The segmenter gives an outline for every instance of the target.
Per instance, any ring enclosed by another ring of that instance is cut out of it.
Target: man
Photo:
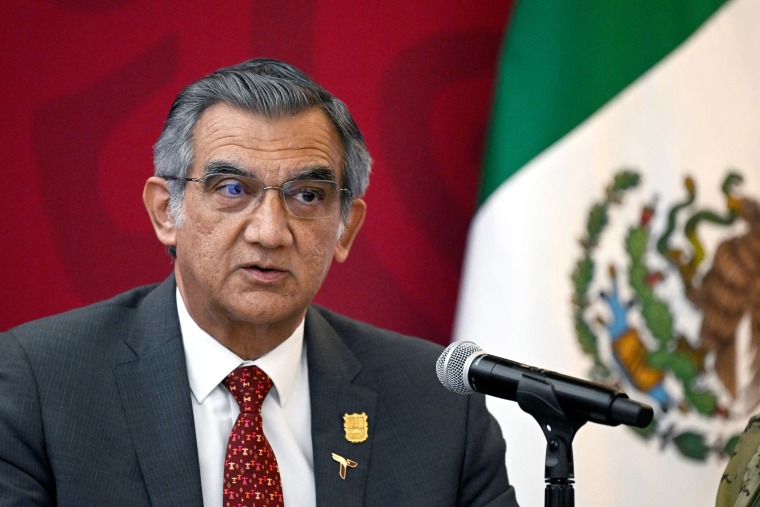
[[[333,260],[343,263],[364,220],[370,161],[362,136],[344,104],[292,66],[273,60],[253,60],[215,73],[185,88],[175,100],[155,150],[156,175],[145,184],[144,201],[157,236],[175,259],[173,275],[161,284],[137,289],[92,306],[20,326],[0,336],[0,505],[198,506],[203,505],[372,506],[517,505],[504,466],[504,441],[481,396],[459,397],[439,386],[432,370],[441,347],[347,319],[311,303]]]

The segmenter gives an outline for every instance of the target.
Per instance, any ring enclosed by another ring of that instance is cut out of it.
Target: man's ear
[[[155,232],[160,242],[167,247],[176,246],[176,226],[168,210],[170,194],[167,187],[167,181],[162,178],[153,176],[149,178],[146,182],[143,193],[143,200]]]
[[[345,230],[339,239],[335,249],[334,257],[335,261],[341,263],[346,260],[350,251],[352,244],[358,233],[364,221],[366,210],[366,204],[364,200],[355,198],[352,202],[350,211],[345,226]]]

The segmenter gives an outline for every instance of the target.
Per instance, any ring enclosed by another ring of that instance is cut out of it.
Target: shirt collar
[[[303,339],[304,335],[304,323],[303,319],[292,335],[277,347],[263,356],[253,361],[245,361],[228,349],[198,326],[196,322],[190,317],[180,293],[177,288],[177,308],[185,353],[190,388],[197,403],[202,403],[230,372],[242,365],[255,365],[262,369],[272,380],[278,404],[283,406],[292,390],[300,370],[304,368],[306,363]]]

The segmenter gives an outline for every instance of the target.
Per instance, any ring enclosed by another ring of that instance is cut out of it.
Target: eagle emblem
[[[685,457],[704,461],[712,452],[724,457],[732,452],[738,438],[738,426],[760,405],[760,202],[739,192],[743,178],[738,172],[729,172],[714,194],[719,196],[717,207],[700,204],[697,182],[691,177],[684,177],[681,192],[672,203],[653,195],[628,216],[632,218],[617,241],[604,238],[614,209],[624,207],[626,194],[638,187],[642,177],[634,170],[620,170],[605,190],[603,199],[593,204],[587,216],[586,230],[580,241],[582,253],[572,272],[572,307],[577,340],[584,353],[593,361],[591,376],[594,380],[645,394],[656,408],[655,418],[649,428],[635,431],[644,438],[661,440],[663,448],[672,445]],[[702,425],[713,420],[718,424]]]

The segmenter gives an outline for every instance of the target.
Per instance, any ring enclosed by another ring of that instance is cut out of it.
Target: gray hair
[[[187,177],[193,158],[192,134],[195,125],[204,111],[216,103],[224,103],[269,119],[275,119],[302,112],[315,107],[320,108],[327,114],[335,127],[343,143],[343,169],[344,187],[350,189],[350,194],[342,198],[341,209],[342,223],[347,220],[352,198],[363,196],[368,185],[372,162],[362,134],[350,114],[346,105],[298,69],[286,63],[272,59],[255,59],[219,70],[187,86],[176,98],[170,109],[162,132],[154,148],[154,163],[156,176]],[[177,225],[181,227],[185,180],[168,180],[170,196],[168,210]],[[170,247],[170,254],[175,255],[174,249]]]

